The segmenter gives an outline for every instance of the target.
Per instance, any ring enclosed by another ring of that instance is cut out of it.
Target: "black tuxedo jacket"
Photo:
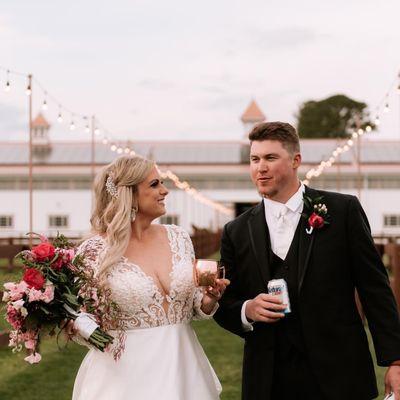
[[[366,400],[378,396],[373,364],[369,350],[366,334],[356,306],[354,293],[357,289],[372,334],[378,365],[385,366],[396,360],[400,360],[400,324],[396,303],[389,284],[386,271],[375,248],[366,216],[357,198],[353,196],[314,190],[306,187],[306,195],[313,198],[323,196],[322,203],[326,204],[330,218],[330,224],[314,230],[312,234],[305,233],[308,224],[305,218],[300,219],[300,238],[298,264],[298,310],[310,364],[326,399],[349,399]],[[272,382],[274,357],[275,324],[256,322],[252,332],[244,332],[241,321],[241,308],[245,301],[267,291],[267,283],[271,278],[268,256],[269,236],[263,201],[225,226],[221,242],[221,260],[227,268],[227,277],[232,281],[220,302],[220,306],[214,318],[221,326],[245,339],[243,365],[242,399],[247,400],[269,400]]]

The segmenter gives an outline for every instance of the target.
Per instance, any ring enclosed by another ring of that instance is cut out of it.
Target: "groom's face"
[[[274,140],[264,140],[262,141],[252,141],[250,151],[250,168],[252,180],[261,195],[277,201],[286,201],[285,197],[290,194],[293,187],[298,184],[297,171],[301,161],[300,153],[292,154],[282,146],[281,142]]]

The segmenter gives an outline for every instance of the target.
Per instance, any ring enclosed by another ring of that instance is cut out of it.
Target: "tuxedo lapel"
[[[306,233],[306,229],[309,227],[307,219],[302,216],[299,223],[300,225],[299,251],[298,266],[298,292],[301,290],[308,266],[311,253],[315,238],[316,232],[315,228],[311,234]],[[318,197],[318,193],[317,191],[306,186],[305,191],[305,195],[312,198]],[[303,213],[307,213],[310,211],[305,209],[304,208]]]
[[[248,221],[249,236],[253,252],[257,261],[257,264],[261,274],[265,286],[271,278],[271,275],[269,266],[270,262],[269,258],[270,252],[270,240],[268,228],[265,217],[264,203],[262,202],[254,208],[251,216]]]

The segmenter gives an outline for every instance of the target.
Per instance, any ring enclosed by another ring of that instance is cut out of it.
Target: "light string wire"
[[[49,92],[41,82],[33,76],[32,81],[39,89],[42,93],[43,98],[42,109],[47,110],[49,106],[49,101],[55,104],[58,110],[58,115],[57,120],[60,124],[64,121],[63,114],[70,114],[70,130],[76,130],[76,121],[81,119],[85,127],[86,133],[90,132],[90,114],[82,114],[64,106],[62,102],[50,92]],[[192,197],[196,200],[216,210],[221,213],[231,217],[233,216],[233,210],[209,198],[193,187],[186,181],[182,181],[177,175],[170,170],[164,171],[159,170],[162,177],[170,179],[178,189],[182,190],[188,195]],[[102,138],[103,145],[110,145],[110,150],[119,154],[126,154],[135,155],[136,153],[132,145],[127,140],[125,145],[122,145],[123,141],[115,139],[114,135],[102,125],[98,118],[93,118],[96,126],[92,127],[96,136]],[[11,86],[10,75],[28,78],[33,75],[13,70],[0,65],[0,71],[6,72],[6,83],[5,90],[10,92]],[[29,97],[32,93],[32,87],[26,86],[26,93]]]
[[[305,175],[306,179],[302,180],[304,184],[308,185],[313,178],[321,175],[325,169],[331,167],[336,162],[340,155],[350,150],[361,136],[372,131],[372,125],[366,125],[365,129],[361,128],[349,130],[351,137],[345,140],[345,144],[339,145],[332,151],[330,156],[321,161],[317,167],[310,168]],[[397,83],[397,91],[400,95],[400,71],[395,79],[393,80],[385,94],[375,108],[375,117],[374,122],[375,126],[379,127],[381,120],[381,113],[388,113],[390,110],[389,101],[389,97]]]

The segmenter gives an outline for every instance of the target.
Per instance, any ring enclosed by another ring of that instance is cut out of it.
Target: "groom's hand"
[[[278,321],[286,315],[282,311],[286,309],[286,305],[282,304],[282,300],[281,297],[274,295],[261,293],[253,299],[247,302],[245,312],[246,317],[248,320],[264,322],[269,323],[273,323]]]
[[[393,392],[395,396],[395,400],[400,400],[400,366],[398,365],[393,365],[388,368],[388,369],[385,376],[385,394],[390,394],[388,393]]]

